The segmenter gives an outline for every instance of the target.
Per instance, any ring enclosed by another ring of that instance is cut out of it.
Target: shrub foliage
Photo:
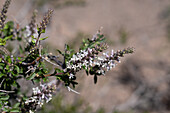
[[[0,112],[34,112],[38,108],[42,106],[44,102],[48,103],[52,99],[52,95],[60,84],[64,84],[67,89],[76,93],[79,93],[72,89],[79,83],[76,80],[76,73],[81,70],[85,70],[86,74],[94,76],[94,83],[97,83],[97,78],[102,75],[105,75],[105,72],[110,70],[116,66],[117,62],[120,62],[120,57],[122,57],[126,54],[133,53],[135,49],[129,48],[121,50],[108,52],[104,53],[103,51],[109,47],[105,42],[105,37],[99,29],[96,34],[92,38],[84,39],[83,40],[82,44],[77,52],[70,48],[69,45],[65,44],[64,51],[57,50],[59,54],[58,56],[47,52],[43,47],[41,42],[49,37],[44,37],[40,36],[45,32],[47,26],[50,21],[53,11],[54,10],[49,9],[42,20],[39,25],[36,25],[36,12],[34,12],[30,22],[26,27],[20,28],[18,24],[11,21],[6,22],[6,16],[11,0],[6,0],[3,6],[2,10],[0,14]],[[31,81],[32,84],[38,86],[32,89],[32,95],[28,96],[26,93],[21,91],[22,86],[22,82],[19,83],[19,81]],[[53,72],[49,71],[47,67],[45,67],[46,63],[49,63],[55,66]],[[52,76],[57,78],[49,83],[48,78],[52,77]]]

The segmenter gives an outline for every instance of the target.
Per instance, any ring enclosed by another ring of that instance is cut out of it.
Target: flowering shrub
[[[120,63],[120,57],[122,57],[126,54],[133,53],[135,49],[131,48],[123,49],[124,50],[113,51],[113,50],[109,53],[102,52],[108,48],[108,46],[105,42],[105,38],[99,29],[96,34],[90,39],[84,39],[77,53],[66,44],[64,52],[57,50],[63,60],[59,60],[58,56],[54,55],[51,53],[46,52],[41,43],[44,40],[49,37],[42,38],[41,36],[45,31],[46,27],[49,22],[53,12],[50,8],[39,25],[36,26],[36,12],[34,12],[29,24],[23,28],[19,28],[19,26],[12,21],[5,22],[6,18],[6,14],[11,1],[12,0],[6,0],[0,15],[0,111],[3,112],[33,112],[44,104],[44,102],[48,103],[52,99],[52,95],[60,84],[64,84],[68,89],[70,91],[77,92],[70,87],[74,87],[78,84],[76,80],[76,73],[81,70],[85,70],[86,74],[94,76],[94,83],[97,83],[97,78],[101,75],[105,75],[105,72],[110,70],[115,67],[117,62]],[[32,85],[39,84],[32,89],[33,93],[29,96],[21,91],[22,85],[18,82],[23,80],[32,81]],[[46,63],[50,63],[55,66],[54,71],[50,75],[50,72],[45,66]],[[17,42],[17,47],[15,47],[11,51],[8,47],[11,42],[13,43]],[[53,76],[57,78],[49,83],[48,78]]]

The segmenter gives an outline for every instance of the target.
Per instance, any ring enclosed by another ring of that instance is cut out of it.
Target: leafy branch
[[[94,76],[94,83],[97,83],[97,78],[113,68],[120,62],[120,58],[126,54],[130,54],[134,52],[134,48],[128,48],[121,50],[108,52],[104,52],[109,46],[105,43],[106,38],[101,31],[101,29],[91,38],[83,39],[82,44],[77,52],[69,47],[69,45],[65,44],[63,52],[57,49],[59,56],[46,52],[45,48],[40,44],[48,37],[41,37],[41,34],[44,33],[50,21],[52,14],[53,10],[49,9],[45,15],[39,26],[36,26],[36,11],[34,12],[30,22],[28,25],[22,28],[18,27],[18,24],[11,21],[5,23],[6,18],[6,14],[11,0],[6,0],[0,15],[0,112],[33,112],[44,104],[44,102],[48,103],[52,99],[52,95],[56,92],[56,88],[63,84],[69,89],[67,90],[77,93],[73,88],[78,85],[78,81],[76,80],[77,72],[83,70],[87,73],[85,74]],[[31,81],[33,85],[39,84],[37,85],[41,87],[32,88],[33,91],[32,96],[28,95],[24,92],[21,91],[22,84],[19,83],[18,80],[24,80]],[[8,42],[13,42],[15,41],[21,42],[17,45],[18,50],[14,47],[11,52],[7,46]],[[48,70],[48,67],[46,67],[46,63],[49,63],[55,66],[52,72]],[[48,78],[53,77],[52,76],[57,78],[53,81],[49,82]]]

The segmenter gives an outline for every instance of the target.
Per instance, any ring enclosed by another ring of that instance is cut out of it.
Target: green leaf
[[[97,81],[97,75],[94,75],[94,82],[96,85]]]
[[[62,55],[64,54],[58,49],[57,48],[57,52]]]
[[[42,29],[41,33],[45,33],[45,29]]]
[[[46,38],[42,38],[38,39],[41,40],[39,41],[47,39],[49,37],[44,37]]]
[[[12,86],[17,88],[18,84],[16,81],[13,81]],[[16,76],[16,75],[15,74],[15,76]]]
[[[12,28],[14,27],[14,22],[13,21],[9,21],[5,24],[4,29],[8,29],[9,27]]]
[[[21,98],[25,101],[29,98],[27,97],[26,97]]]
[[[12,62],[11,58],[8,58],[8,63],[12,63]]]
[[[7,93],[1,92],[0,91],[0,95],[5,95]]]
[[[39,33],[39,28],[37,23],[37,30]]]
[[[0,63],[0,66],[4,66],[5,64],[4,63]]]
[[[18,41],[21,41],[22,39],[22,37],[16,37]]]
[[[42,78],[44,82],[48,82],[48,78],[46,77],[44,78]]]
[[[69,45],[66,44],[65,46],[67,51],[68,50],[70,49]]]
[[[12,38],[14,36],[11,35],[4,38],[5,41]]]
[[[20,72],[18,73],[23,73],[23,68],[20,68]]]
[[[55,73],[63,73],[64,71],[58,68],[55,68]]]
[[[9,70],[9,65],[6,65],[6,69]]]
[[[41,82],[40,81],[40,79],[39,78],[32,80],[37,83]]]
[[[37,39],[33,36],[35,35],[30,36],[33,38],[31,39]]]
[[[9,95],[5,96],[0,97],[0,100],[4,100],[4,101],[9,99]]]
[[[9,111],[11,112],[20,112],[19,108],[14,108]]]
[[[19,57],[18,56],[18,60],[21,60],[23,58]]]
[[[21,45],[19,45],[19,51],[21,54],[25,51],[23,50]]]
[[[0,64],[0,69],[4,69],[5,68],[1,65]]]
[[[6,41],[2,39],[0,41],[0,45],[6,45]]]
[[[16,64],[15,66],[17,73],[20,73],[20,70],[18,66]]]
[[[0,109],[2,109],[2,102],[0,100]]]
[[[37,74],[33,73],[28,77],[25,79],[29,80],[32,80],[36,75]]]
[[[89,73],[88,68],[85,70],[87,75],[89,75]]]
[[[2,73],[0,73],[0,78],[4,76],[4,74]]]
[[[20,103],[17,103],[12,107],[15,108],[19,107]]]
[[[3,112],[9,112],[10,108],[5,108],[4,107]]]

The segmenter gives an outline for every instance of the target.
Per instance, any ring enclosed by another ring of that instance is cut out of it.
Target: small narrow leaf
[[[63,53],[58,49],[57,48],[57,52],[62,55]]]
[[[85,70],[87,75],[89,75],[89,72],[87,68],[86,70]]]
[[[66,50],[69,50],[70,49],[69,45],[66,44]]]
[[[43,40],[47,39],[49,37],[47,37],[39,39],[40,41]]]
[[[20,103],[17,103],[12,107],[15,108],[19,107]]]
[[[2,96],[0,99],[1,100],[8,100],[9,99],[9,95],[5,96]]]
[[[15,66],[17,71],[18,74],[20,71],[19,67],[17,66]]]
[[[9,111],[13,113],[14,112],[17,113],[15,112],[20,112],[19,109],[15,108],[14,108]]]
[[[32,80],[36,75],[37,74],[33,73],[28,77],[27,76],[27,80]]]
[[[45,29],[42,29],[41,33],[45,33]]]
[[[96,85],[97,81],[97,75],[94,75],[94,82]]]
[[[19,51],[22,55],[23,51],[22,46],[20,44],[19,46]]]

